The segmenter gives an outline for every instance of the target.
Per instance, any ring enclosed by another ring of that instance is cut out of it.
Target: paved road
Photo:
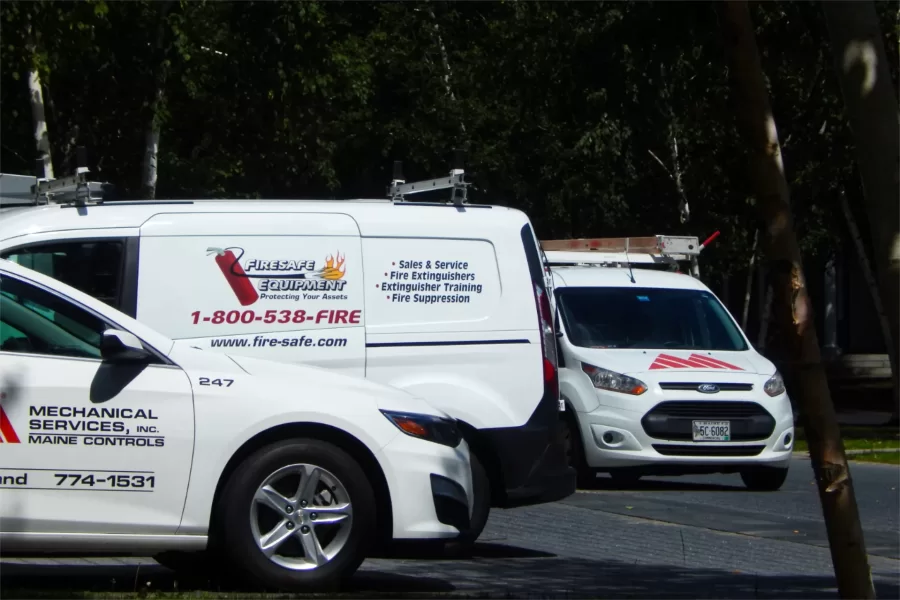
[[[471,557],[424,556],[421,548],[411,549],[407,556],[366,561],[346,590],[356,596],[385,594],[542,597],[575,596],[733,598],[836,598],[830,557],[809,461],[797,458],[786,486],[777,493],[747,493],[737,476],[702,476],[687,478],[651,478],[628,490],[611,490],[601,477],[596,489],[582,491],[558,504],[494,512],[478,547]],[[79,589],[129,591],[150,581],[152,590],[172,590],[176,584],[169,572],[148,559],[83,559],[3,560],[1,597],[21,597],[24,589],[68,595]],[[900,598],[900,468],[854,462],[852,470],[874,577],[880,598]],[[218,589],[207,583],[178,581],[179,589]]]

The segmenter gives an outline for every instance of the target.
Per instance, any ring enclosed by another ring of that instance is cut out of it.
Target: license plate
[[[693,437],[693,441],[730,441],[730,421],[693,421],[692,433]]]

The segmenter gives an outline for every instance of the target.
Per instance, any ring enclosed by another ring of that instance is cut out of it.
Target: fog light
[[[603,434],[602,438],[604,442],[608,444],[612,444],[615,440],[615,437],[612,432],[607,431]]]
[[[784,442],[783,442],[785,446],[790,446],[793,438],[791,433],[789,431],[784,437]]]

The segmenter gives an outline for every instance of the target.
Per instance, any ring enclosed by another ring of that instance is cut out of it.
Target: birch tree
[[[44,95],[40,70],[40,62],[39,33],[35,29],[33,22],[33,15],[28,13],[29,21],[27,27],[27,52],[30,59],[30,66],[27,80],[31,109],[35,147],[38,159],[43,162],[43,178],[53,179],[54,174],[44,99]]]

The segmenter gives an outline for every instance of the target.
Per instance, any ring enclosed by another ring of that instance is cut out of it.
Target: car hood
[[[288,363],[209,351],[177,344],[169,356],[187,370],[195,371],[199,369],[215,370],[221,373],[242,373],[268,380],[286,382],[295,387],[302,387],[304,380],[321,388],[330,388],[354,392],[371,398],[379,409],[416,413],[451,418],[446,413],[434,407],[423,399],[397,388],[381,384],[363,378],[343,374],[332,370],[300,364]]]
[[[672,376],[702,372],[711,372],[734,375],[771,375],[776,371],[773,364],[753,350],[736,352],[696,350],[622,349],[607,349],[572,347],[572,351],[578,359],[598,367],[629,375],[646,374],[654,374]]]

